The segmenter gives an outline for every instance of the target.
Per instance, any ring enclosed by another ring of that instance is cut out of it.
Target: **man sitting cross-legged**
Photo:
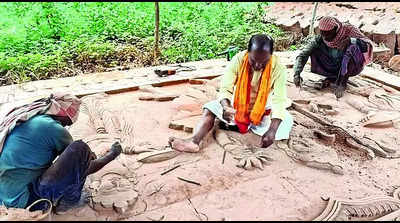
[[[184,152],[198,152],[200,148],[200,142],[214,126],[215,117],[219,119],[230,129],[238,131],[243,134],[250,130],[254,133],[262,137],[260,144],[261,147],[268,147],[276,140],[288,139],[293,123],[293,119],[286,108],[290,106],[290,101],[287,97],[286,86],[287,73],[285,67],[279,62],[279,58],[273,54],[273,39],[267,35],[259,34],[251,37],[247,50],[241,52],[234,56],[231,63],[222,79],[219,94],[219,99],[209,102],[204,105],[203,117],[196,129],[193,136],[187,139],[181,139],[173,137],[169,138],[169,143],[173,149]]]

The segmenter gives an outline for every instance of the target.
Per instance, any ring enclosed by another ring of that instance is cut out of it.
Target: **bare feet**
[[[182,152],[186,152],[195,153],[199,151],[200,149],[199,145],[195,144],[192,140],[191,138],[187,139],[181,139],[173,137],[170,137],[169,140],[169,145],[170,145],[172,149]]]

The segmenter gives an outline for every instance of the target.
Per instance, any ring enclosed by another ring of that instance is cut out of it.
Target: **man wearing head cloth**
[[[323,82],[322,87],[327,87],[333,82],[336,86],[335,94],[338,99],[343,96],[349,77],[357,75],[363,70],[364,66],[372,61],[372,53],[373,43],[365,35],[361,33],[359,29],[348,23],[341,23],[338,19],[331,17],[323,17],[319,22],[320,35],[313,37],[305,46],[297,57],[294,69],[294,82],[297,87],[301,86],[302,80],[300,75],[309,57],[311,56],[311,72],[327,77]]]
[[[74,142],[72,137],[65,127],[71,125],[77,121],[81,101],[73,95],[67,94],[56,94],[25,105],[12,108],[3,119],[0,125],[0,205],[17,208],[25,208],[37,200],[44,198],[49,200],[56,206],[56,211],[65,210],[77,204],[81,199],[81,193],[87,176],[96,172],[113,160],[121,153],[122,149],[119,143],[114,143],[108,153],[98,160],[87,144],[80,140]],[[47,208],[44,203],[34,206],[33,210]]]

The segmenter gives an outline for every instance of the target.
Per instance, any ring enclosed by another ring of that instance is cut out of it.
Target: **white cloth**
[[[293,119],[289,112],[286,110],[284,119],[279,126],[276,133],[275,140],[279,140],[288,139],[291,130],[293,125]],[[215,115],[220,120],[227,124],[233,125],[232,124],[223,119],[223,108],[219,100],[213,100],[203,105],[203,109],[207,109]],[[268,131],[271,121],[271,115],[269,115],[264,117],[262,121],[258,126],[251,124],[249,126],[249,130],[253,132],[253,133],[257,135],[262,136]],[[266,109],[267,109],[271,107],[267,105]]]

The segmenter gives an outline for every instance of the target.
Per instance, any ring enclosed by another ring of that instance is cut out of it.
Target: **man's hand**
[[[296,75],[295,73],[294,78],[294,80],[293,81],[296,86],[297,87],[301,87],[301,85],[303,81],[303,80],[300,75]]]
[[[228,99],[224,99],[219,103],[222,105],[223,109],[223,119],[224,119],[229,123],[234,120],[234,116],[236,112],[231,105],[230,101]]]
[[[335,92],[334,92],[337,99],[340,98],[344,95],[345,87],[343,85],[339,85],[335,90]]]
[[[266,148],[273,144],[275,137],[276,132],[269,130],[263,135],[261,142],[261,146],[262,148]]]
[[[229,123],[234,120],[235,113],[236,113],[235,109],[231,108],[233,107],[227,106],[223,106],[223,118]]]
[[[277,130],[282,120],[278,119],[272,119],[271,122],[269,130],[264,134],[261,140],[260,146],[263,148],[266,148],[273,144]]]
[[[97,158],[96,154],[92,151],[90,150],[89,160],[93,160],[97,159]]]
[[[345,89],[347,84],[348,78],[344,77],[341,75],[340,74],[336,82],[337,87],[336,88],[334,92],[335,95],[337,99],[341,98],[344,94]]]
[[[122,148],[121,144],[117,141],[116,142],[115,141],[111,147],[110,152],[110,153],[113,158],[114,159],[118,157],[121,153],[122,152]]]

